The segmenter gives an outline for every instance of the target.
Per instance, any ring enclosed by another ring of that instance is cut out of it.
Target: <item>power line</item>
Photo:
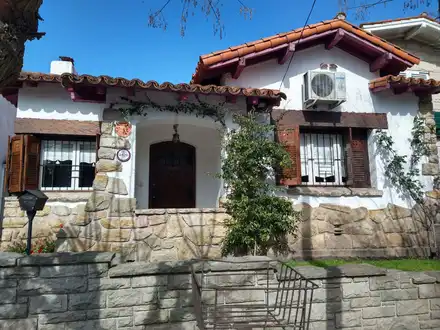
[[[314,0],[308,15],[303,27],[299,38],[296,42],[299,43],[300,40],[302,39],[303,33],[307,25],[313,11],[317,0]],[[290,58],[288,65],[281,81],[280,84],[279,90],[281,90],[282,85],[287,74],[294,56],[292,55]]]

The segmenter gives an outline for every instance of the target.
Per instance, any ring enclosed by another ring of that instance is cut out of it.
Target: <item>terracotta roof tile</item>
[[[238,46],[228,48],[222,51],[218,51],[207,54],[201,56],[195,73],[191,82],[201,82],[200,75],[203,68],[208,68],[213,65],[253,53],[272,48],[298,40],[300,37],[304,38],[316,34],[320,34],[332,30],[343,29],[356,35],[370,42],[376,46],[383,48],[396,56],[412,64],[418,64],[420,59],[399,47],[360,28],[344,20],[338,19],[334,19],[306,26],[303,31],[302,27],[283,34],[277,34],[273,36],[265,38]]]
[[[43,82],[49,82],[60,83],[64,85],[75,84],[102,85],[100,86],[114,87],[135,88],[164,91],[187,93],[213,94],[229,96],[255,96],[265,98],[278,99],[285,98],[285,94],[277,90],[269,89],[247,88],[228,86],[207,85],[205,86],[197,84],[188,84],[184,83],[178,84],[173,84],[169,82],[165,82],[161,84],[156,81],[152,81],[144,82],[138,79],[129,80],[124,78],[117,77],[115,78],[103,75],[99,76],[84,75],[66,74],[59,75],[55,74],[49,74],[33,72],[22,72],[19,77],[19,81]]]
[[[24,118],[16,118],[15,123],[15,134],[26,134],[31,133],[35,134],[72,135],[91,136],[95,136],[100,133],[99,121],[60,120],[42,119]]]
[[[407,17],[401,18],[391,19],[379,21],[372,22],[368,22],[360,24],[360,26],[361,28],[367,25],[374,25],[388,23],[394,22],[411,20],[415,19],[424,18],[426,19],[434,22],[440,24],[435,18],[428,15],[428,14],[423,13],[420,15]]]
[[[435,89],[440,88],[440,81],[432,79],[408,78],[400,75],[398,76],[389,75],[382,77],[369,81],[369,88],[373,90],[378,88],[383,89],[391,88],[397,86],[419,87],[424,88],[431,88]]]

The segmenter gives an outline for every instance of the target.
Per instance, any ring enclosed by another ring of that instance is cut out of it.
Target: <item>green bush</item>
[[[56,245],[54,240],[50,238],[46,238],[44,239],[39,239],[33,242],[32,241],[31,250],[31,254],[46,253],[51,253],[55,252],[55,249]],[[24,254],[26,254],[26,241],[19,240],[14,242],[7,248],[7,252],[14,252]]]
[[[240,255],[252,253],[257,254],[266,254],[269,249],[280,250],[286,248],[286,234],[295,234],[297,214],[294,210],[292,202],[284,198],[275,195],[276,187],[268,178],[272,176],[274,167],[290,165],[290,158],[283,146],[269,138],[273,133],[274,129],[272,125],[257,122],[257,116],[252,112],[247,115],[237,115],[233,118],[239,126],[238,130],[227,134],[224,147],[227,156],[223,162],[221,175],[228,190],[224,206],[231,219],[225,223],[228,231],[222,247],[223,255],[231,254]]]

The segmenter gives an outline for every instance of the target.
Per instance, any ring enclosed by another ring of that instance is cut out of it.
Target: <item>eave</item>
[[[403,76],[395,76],[390,75],[378,78],[373,80],[369,82],[369,88],[372,93],[376,93],[381,92],[387,90],[391,90],[395,94],[401,94],[405,93],[410,92],[418,94],[435,94],[440,93],[440,81],[432,79],[424,80],[426,79],[407,78]]]

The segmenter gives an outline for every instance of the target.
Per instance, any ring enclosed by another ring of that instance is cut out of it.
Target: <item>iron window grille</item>
[[[41,140],[41,147],[40,172],[40,187],[44,190],[91,190],[95,176],[96,154],[96,141],[55,140]]]
[[[301,173],[301,181],[303,185],[312,185],[339,186],[346,185],[347,181],[346,161],[345,150],[345,142],[342,134],[334,133],[326,133],[300,132],[300,151]]]

